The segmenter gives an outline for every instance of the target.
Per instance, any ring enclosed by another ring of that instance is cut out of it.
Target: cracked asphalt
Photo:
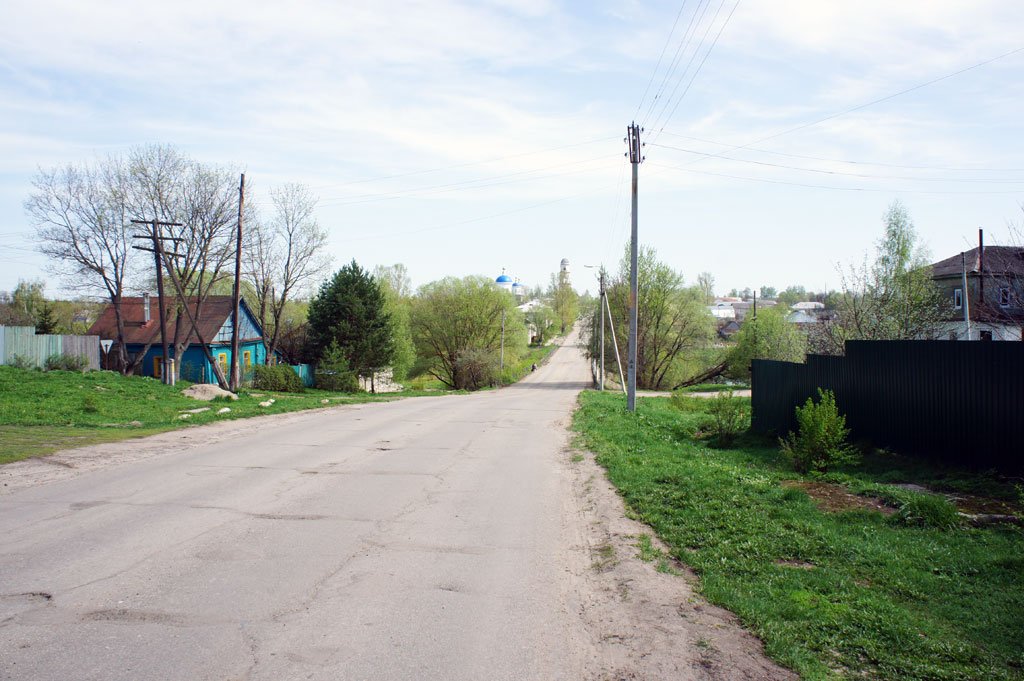
[[[159,455],[98,467],[67,478],[14,490],[0,499],[0,678],[9,679],[568,679],[582,678],[587,648],[565,553],[580,538],[572,508],[572,479],[566,471],[567,427],[577,392],[589,384],[589,369],[575,347],[562,347],[543,368],[514,387],[474,395],[416,399],[303,413],[280,420],[253,421],[207,443],[196,428],[188,446],[161,435]],[[120,447],[155,447],[138,440]]]

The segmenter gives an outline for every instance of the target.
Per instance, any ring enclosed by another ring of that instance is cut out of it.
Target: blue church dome
[[[495,281],[498,283],[512,283],[513,281],[511,277],[505,274],[501,274]]]

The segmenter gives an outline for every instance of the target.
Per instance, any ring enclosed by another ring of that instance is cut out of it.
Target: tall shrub
[[[780,444],[784,454],[799,472],[805,473],[810,471],[823,472],[836,465],[856,462],[859,457],[856,451],[848,442],[849,429],[846,428],[845,416],[839,413],[832,391],[818,389],[819,400],[816,404],[812,398],[808,399],[803,407],[796,407],[797,433],[791,431],[786,438],[780,438]]]

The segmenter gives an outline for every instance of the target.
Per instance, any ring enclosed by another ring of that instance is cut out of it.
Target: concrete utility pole
[[[600,304],[601,310],[600,343],[601,350],[600,365],[600,385],[599,390],[604,392],[605,386],[605,339],[604,335],[605,327],[605,273],[603,265],[600,270],[599,277]]]
[[[243,173],[240,180],[239,192],[236,253],[232,306],[232,340],[231,347],[232,361],[229,384],[232,392],[237,392],[241,379],[239,354],[240,289],[243,219],[244,202],[245,174]]]
[[[182,226],[182,224],[155,220],[134,220],[130,223],[151,225],[151,233],[147,235],[133,235],[133,238],[150,239],[153,247],[149,249],[133,245],[133,249],[150,251],[154,253],[158,299],[159,326],[160,330],[162,350],[162,362],[161,381],[169,385],[173,384],[174,379],[169,352],[169,345],[166,330],[166,307],[163,277],[163,266],[162,262],[164,256],[162,244],[163,239],[175,241],[181,240],[173,237],[163,237],[159,230],[163,226]]]
[[[630,255],[631,259],[630,282],[630,292],[628,308],[629,320],[628,361],[627,411],[635,412],[637,357],[638,255],[638,166],[642,161],[640,135],[642,131],[634,121],[627,129],[627,141],[629,148],[629,156],[632,167],[632,202]]]
[[[962,285],[961,304],[963,311],[966,334],[966,340],[970,341],[972,332],[970,317],[969,299],[968,292],[968,283],[965,252],[961,252],[962,270]]]

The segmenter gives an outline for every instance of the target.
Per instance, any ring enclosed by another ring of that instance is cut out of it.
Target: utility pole
[[[626,393],[627,389],[625,379],[623,375],[621,357],[617,343],[614,324],[614,320],[611,314],[610,308],[607,297],[605,297],[604,302],[608,315],[609,327],[612,336],[613,344],[616,356],[616,362],[620,379],[620,384],[624,393]]]
[[[964,322],[966,330],[966,340],[970,341],[972,331],[971,327],[968,288],[968,284],[965,253],[961,251],[962,277],[962,286],[961,305],[963,309],[964,318]]]
[[[130,223],[151,225],[151,233],[147,235],[133,235],[133,238],[151,239],[153,249],[133,245],[133,249],[150,251],[154,253],[158,299],[158,309],[162,351],[162,370],[161,381],[169,385],[173,383],[173,377],[170,370],[171,364],[169,353],[169,345],[166,330],[166,308],[163,277],[163,239],[177,241],[181,240],[173,237],[163,237],[160,228],[164,226],[181,226],[183,224],[156,220],[137,220],[133,219]]]
[[[642,161],[640,135],[642,131],[634,121],[627,129],[628,154],[632,168],[632,199],[630,256],[631,260],[630,281],[630,292],[628,309],[629,317],[627,411],[635,412],[636,390],[637,352],[638,281],[638,166]]]
[[[600,385],[599,390],[604,392],[605,386],[605,339],[604,335],[605,327],[605,272],[602,264],[599,275],[599,283],[601,315],[600,338],[601,355],[600,360]]]
[[[505,309],[503,307],[502,311],[501,324],[501,332],[500,355],[500,371],[503,372],[504,364],[504,343],[505,335],[506,313]]]
[[[235,274],[232,301],[232,342],[231,347],[232,361],[229,384],[232,392],[237,392],[241,379],[240,373],[239,348],[240,291],[241,263],[245,178],[244,172],[240,179],[238,209],[237,232],[235,267]]]

